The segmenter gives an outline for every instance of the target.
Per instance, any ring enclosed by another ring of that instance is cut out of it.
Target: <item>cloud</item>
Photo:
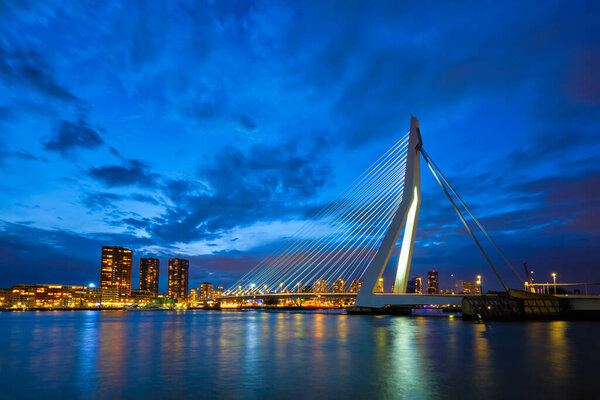
[[[255,130],[257,128],[257,124],[247,115],[246,114],[242,114],[239,118],[241,125],[248,130],[251,131]]]
[[[162,215],[151,221],[135,221],[133,226],[138,227],[144,222],[152,236],[168,242],[185,242],[217,236],[220,230],[241,226],[261,220],[275,219],[284,216],[288,217],[305,212],[304,203],[310,201],[330,175],[330,168],[311,153],[292,144],[280,147],[254,146],[245,153],[233,148],[227,148],[216,155],[211,165],[200,170],[198,174],[198,181],[171,180],[165,184],[164,193],[175,204]]]
[[[89,193],[84,193],[81,199],[81,203],[88,208],[92,210],[107,210],[116,207],[114,203],[123,200],[125,197],[121,195],[111,193],[103,192],[87,192]]]
[[[40,53],[33,51],[24,51],[17,49],[10,51],[0,46],[0,77],[7,86],[19,85],[28,87],[43,95],[53,99],[65,102],[79,102],[78,98],[74,95],[65,87],[57,83],[52,75],[52,70],[47,64]]]
[[[148,165],[136,160],[127,160],[124,165],[116,165],[97,167],[93,167],[89,169],[88,174],[93,178],[101,182],[108,187],[115,187],[135,185],[142,187],[154,187],[157,183],[158,175],[150,172]]]
[[[53,138],[44,143],[44,148],[49,151],[59,152],[63,155],[68,154],[78,148],[93,149],[105,144],[98,132],[88,126],[83,118],[79,118],[76,124],[69,121],[62,120],[57,128],[55,128],[55,134]]]

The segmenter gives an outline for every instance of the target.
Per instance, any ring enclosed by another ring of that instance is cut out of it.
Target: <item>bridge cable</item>
[[[525,281],[505,255],[496,243],[491,237],[471,211],[467,205],[445,177],[441,171],[425,151],[426,150],[422,149],[421,150],[426,161],[430,162],[437,171],[442,179],[452,192],[457,198],[474,221],[487,238],[501,255],[506,263],[512,270],[515,274],[519,280],[525,283]]]
[[[425,152],[420,149],[426,162],[432,173],[451,203],[463,224],[470,234],[481,252],[491,268],[497,277],[504,289],[508,292],[508,288],[505,284],[498,272],[491,261],[487,255],[460,211],[444,185],[438,176]]]

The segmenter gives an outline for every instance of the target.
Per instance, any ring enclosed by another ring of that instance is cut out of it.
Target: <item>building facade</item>
[[[100,287],[103,289],[117,289],[119,297],[125,297],[130,296],[131,292],[132,268],[132,250],[116,246],[102,246]]]
[[[349,292],[352,293],[357,293],[360,291],[363,281],[361,280],[356,279],[352,281],[349,288]]]
[[[416,277],[408,281],[407,292],[407,293],[422,294],[423,292],[422,278],[420,277]]]
[[[476,281],[464,280],[457,280],[455,284],[455,293],[460,294],[481,294],[480,292],[480,288]]]
[[[13,285],[11,292],[10,302],[7,306],[34,308],[73,308],[94,306],[93,296],[91,294],[91,289],[85,286],[61,285],[37,284],[31,285],[25,284]]]
[[[428,288],[427,293],[430,294],[439,294],[439,275],[437,271],[434,270],[427,273]]]
[[[176,300],[186,300],[188,295],[189,264],[189,260],[185,259],[173,258],[169,260],[168,283],[168,298]]]
[[[328,293],[329,289],[329,285],[327,280],[325,279],[319,279],[314,282],[313,287],[313,289],[312,287],[314,293]]]
[[[208,299],[212,299],[214,296],[214,288],[212,283],[206,282],[202,282],[200,285],[199,298],[203,300]]]
[[[151,293],[156,297],[158,295],[159,279],[159,260],[156,258],[140,258],[140,290],[147,291]]]
[[[345,293],[346,291],[346,281],[340,278],[335,281],[332,286],[332,293]]]

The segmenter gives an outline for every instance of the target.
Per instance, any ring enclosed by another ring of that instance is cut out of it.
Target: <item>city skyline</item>
[[[0,288],[17,283],[62,283],[82,286],[98,280],[98,249],[108,242],[133,250],[133,276],[139,276],[139,255],[159,258],[163,266],[171,256],[190,259],[190,287],[209,280],[229,286],[298,229],[311,213],[331,199],[405,132],[411,113],[419,117],[426,147],[516,266],[527,261],[540,281],[550,280],[550,272],[558,272],[562,281],[597,281],[600,255],[594,250],[600,236],[600,142],[598,138],[600,100],[597,4],[589,2],[559,2],[540,7],[525,4],[518,14],[508,5],[489,6],[475,3],[466,8],[440,3],[432,13],[425,5],[315,5],[306,10],[298,4],[217,4],[200,7],[176,4],[167,12],[178,20],[166,19],[160,5],[112,7],[111,1],[97,7],[65,8],[58,1],[42,5],[8,6],[1,11],[0,46],[0,179],[2,191],[0,198]],[[500,288],[431,177],[424,170],[422,203],[411,271],[423,277],[434,267],[443,276],[470,279],[481,273],[489,289]],[[165,292],[168,278],[163,268],[159,291]],[[123,22],[123,14],[131,16],[132,24]],[[413,15],[423,16],[417,26]]]

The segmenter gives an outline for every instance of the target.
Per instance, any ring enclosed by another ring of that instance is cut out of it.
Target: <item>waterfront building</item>
[[[409,293],[422,294],[423,292],[422,282],[422,278],[420,277],[416,277],[408,281],[407,289],[407,293]]]
[[[422,294],[423,294],[423,287],[422,278],[420,277],[416,277],[415,280],[415,292],[413,293]]]
[[[155,258],[140,258],[140,290],[150,291],[155,297],[158,295],[159,279],[159,259]]]
[[[313,292],[316,293],[327,293],[329,292],[329,288],[328,281],[325,279],[320,279],[316,280],[313,286]]]
[[[204,299],[202,300],[213,298],[213,293],[214,291],[213,284],[208,282],[202,282],[200,286],[200,290],[199,295],[200,299]]]
[[[103,306],[107,306],[114,305],[121,302],[121,297],[119,294],[119,290],[115,287],[100,287],[100,301]]]
[[[427,294],[438,294],[439,292],[439,275],[437,271],[434,270],[427,273],[428,288],[427,292],[429,293]]]
[[[220,286],[216,289],[218,290],[214,293],[214,297],[221,297],[223,294],[224,288]]]
[[[198,298],[198,290],[197,288],[194,288],[190,289],[190,300],[192,301],[196,301]]]
[[[147,290],[143,290],[139,289],[141,290],[133,290],[132,289],[130,298],[128,302],[129,303],[142,306],[151,303],[152,301],[156,296],[151,292]]]
[[[102,246],[100,287],[104,289],[116,288],[118,292],[119,297],[128,297],[131,293],[132,267],[132,250],[116,246]]]
[[[0,289],[0,308],[9,307],[12,303],[12,289]]]
[[[481,294],[480,292],[480,288],[476,281],[464,280],[457,280],[455,284],[455,293],[460,294]]]
[[[332,293],[345,293],[346,291],[346,284],[345,280],[341,279],[337,279],[332,286]]]
[[[11,292],[11,301],[9,305],[17,307],[40,308],[72,308],[88,306],[92,305],[90,301],[90,294],[91,290],[85,286],[61,285],[37,284],[32,285],[26,284],[21,284],[17,285],[13,285]]]
[[[357,293],[360,291],[362,284],[363,281],[361,280],[356,279],[352,281],[349,288],[349,292],[352,293]]]
[[[18,307],[35,307],[35,299],[36,289],[34,285],[13,285],[12,290],[12,305]]]
[[[189,260],[176,258],[169,259],[168,284],[168,296],[170,299],[181,300],[186,300],[188,292],[189,264]]]

